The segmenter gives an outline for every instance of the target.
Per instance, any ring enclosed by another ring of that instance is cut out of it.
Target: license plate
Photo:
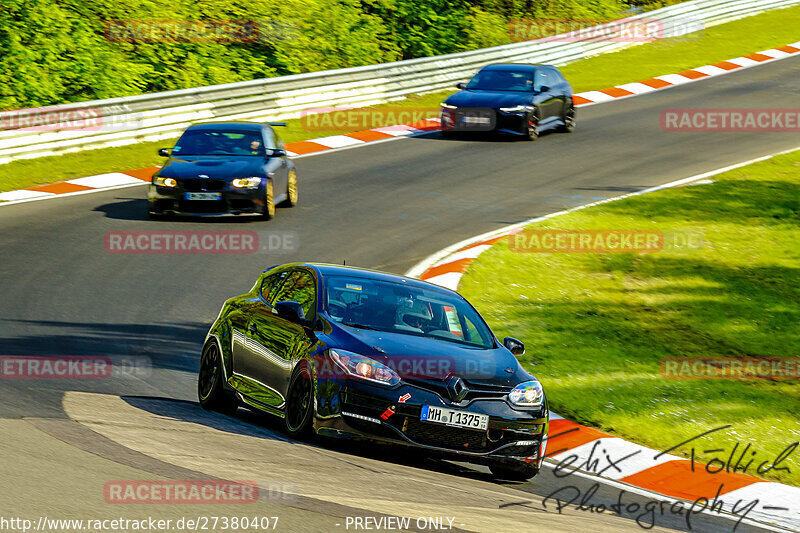
[[[431,422],[451,426],[480,430],[486,430],[488,427],[489,416],[487,415],[430,406],[423,406],[420,418],[423,421]]]
[[[187,192],[184,196],[186,200],[221,200],[221,193],[201,192]]]
[[[480,117],[464,116],[462,118],[462,122],[468,124],[489,124],[491,120],[487,117]]]

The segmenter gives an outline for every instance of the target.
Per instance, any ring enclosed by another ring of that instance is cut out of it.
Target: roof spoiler
[[[285,122],[269,122],[268,125],[273,126],[287,126],[287,123]]]

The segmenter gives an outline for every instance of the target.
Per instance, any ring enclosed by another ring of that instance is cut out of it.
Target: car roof
[[[189,130],[209,130],[214,131],[218,130],[233,131],[261,131],[261,129],[267,125],[261,123],[251,122],[215,122],[211,123],[205,123],[195,124],[186,129]]]
[[[272,267],[264,272],[280,267],[303,266],[310,268],[314,270],[323,277],[336,275],[357,277],[389,282],[402,283],[410,286],[428,289],[434,289],[449,293],[458,294],[450,289],[416,279],[374,270],[356,267],[341,265],[321,263],[296,263],[280,265]]]
[[[551,65],[545,65],[543,64],[539,65],[529,64],[507,63],[501,64],[493,64],[487,65],[480,70],[504,70],[527,71],[531,72],[535,71],[539,67],[551,67]]]

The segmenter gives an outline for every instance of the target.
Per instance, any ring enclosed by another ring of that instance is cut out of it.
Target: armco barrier
[[[563,40],[550,38],[511,44],[468,52],[382,64],[256,80],[251,81],[55,106],[46,109],[59,112],[90,110],[97,120],[90,127],[50,126],[45,130],[6,124],[0,131],[0,165],[18,159],[33,158],[87,149],[117,146],[174,137],[194,121],[243,120],[262,121],[295,118],[304,110],[337,106],[365,106],[400,99],[409,94],[429,92],[449,87],[455,82],[466,80],[480,67],[491,62],[525,62],[561,65],[586,57],[615,50],[632,44],[624,41]],[[668,36],[690,26],[696,30],[752,15],[768,10],[798,4],[800,0],[693,0],[627,18],[626,22],[658,20],[664,28],[663,35]],[[42,113],[41,109],[17,111],[13,113]]]

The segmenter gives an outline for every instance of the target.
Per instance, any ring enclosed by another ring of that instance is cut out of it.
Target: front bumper
[[[476,108],[461,107],[453,109],[442,108],[441,121],[441,131],[457,133],[480,132],[493,132],[517,135],[527,135],[527,127],[528,115],[524,112],[505,112],[498,109],[488,108]]]
[[[315,429],[318,434],[334,437],[365,438],[424,449],[432,454],[452,457],[472,462],[519,461],[534,462],[540,466],[545,450],[549,418],[546,404],[539,410],[512,407],[504,398],[481,398],[459,403],[452,403],[435,392],[417,385],[404,382],[394,388],[387,388],[362,382],[356,379],[347,379],[335,382],[325,382],[324,386],[318,387]],[[419,420],[423,405],[442,407],[489,415],[489,430],[464,429]],[[406,395],[411,396],[403,402],[399,401]]]
[[[200,216],[210,216],[252,214],[262,214],[264,210],[264,185],[251,189],[237,189],[228,185],[218,190],[206,191],[189,191],[181,185],[171,188],[157,186],[151,183],[148,192],[148,207],[150,212],[154,214],[166,214]],[[219,199],[211,200],[191,200],[187,198],[186,193],[200,192],[218,195]]]

